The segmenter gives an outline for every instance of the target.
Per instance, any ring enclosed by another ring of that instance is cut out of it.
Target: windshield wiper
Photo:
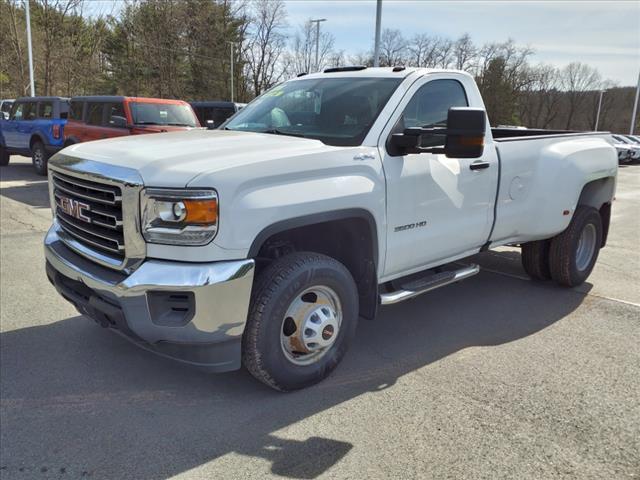
[[[272,129],[268,129],[260,131],[259,133],[267,133],[271,134],[284,135],[304,138],[306,135],[296,132],[285,131],[275,128],[270,128]]]
[[[179,126],[190,127],[194,127],[194,125],[183,123],[167,123],[167,125],[172,126]]]
[[[139,121],[134,123],[136,124],[134,125],[164,125],[157,122],[147,121]]]

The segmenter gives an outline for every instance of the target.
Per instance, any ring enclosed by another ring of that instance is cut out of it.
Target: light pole
[[[636,91],[632,116],[630,130],[629,134],[632,135],[634,134],[636,117],[637,113],[639,97],[640,97],[640,73],[639,73],[637,86]]]
[[[607,91],[603,89],[604,90],[600,90],[599,95],[599,99],[597,112],[595,124],[594,131],[598,130],[599,119],[600,115],[603,96],[603,94]]]
[[[233,104],[234,100],[234,42],[230,41],[226,41],[230,46],[230,79],[231,101]]]
[[[382,0],[377,0],[376,13],[375,43],[374,46],[374,67],[379,67],[380,42],[381,18],[382,4]]]
[[[319,72],[319,43],[320,27],[320,23],[325,21],[328,19],[322,18],[320,19],[314,19],[310,20],[310,23],[316,23],[316,39],[315,52],[315,70]]]
[[[26,10],[26,26],[27,30],[28,52],[29,65],[30,81],[30,94],[33,98],[35,95],[33,64],[32,41],[31,33],[30,20],[30,15],[29,0],[25,0]]]

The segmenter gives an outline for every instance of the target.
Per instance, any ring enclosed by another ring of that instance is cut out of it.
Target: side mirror
[[[1,112],[1,118],[5,120],[9,120],[9,113],[7,112]]]
[[[447,133],[444,152],[447,157],[452,158],[477,158],[482,156],[484,148],[484,141],[486,126],[486,114],[483,109],[464,107],[454,107],[449,109],[447,123]]]
[[[210,120],[206,120],[206,127],[208,130],[212,130],[216,128],[215,124],[213,120],[209,119]]]
[[[109,122],[109,126],[115,128],[126,128],[128,127],[126,118],[121,116],[111,116]]]
[[[392,134],[390,145],[394,151],[389,153],[397,155],[412,153],[423,153],[444,154],[450,158],[478,158],[483,154],[486,123],[486,112],[482,109],[467,107],[453,107],[448,110],[447,128],[435,127],[411,127],[406,129],[401,133]],[[424,147],[423,137],[437,136],[445,136],[444,147]]]

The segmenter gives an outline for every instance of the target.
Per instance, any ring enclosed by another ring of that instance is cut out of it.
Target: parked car
[[[201,126],[189,103],[180,100],[115,96],[79,96],[71,98],[69,121],[65,130],[65,136],[64,143],[65,147],[76,143],[109,138],[131,135],[187,130]]]
[[[222,101],[195,101],[190,103],[196,114],[199,120],[201,125],[205,126],[210,129],[216,128],[242,108],[244,104],[240,104],[232,102]]]
[[[503,245],[521,245],[524,270],[533,278],[573,288],[586,280],[607,240],[618,165],[609,134],[491,128],[474,77],[459,71],[353,67],[331,69],[287,81],[269,90],[216,130],[197,130],[74,145],[52,158],[50,192],[55,218],[45,239],[46,273],[59,292],[81,312],[148,349],[183,362],[219,372],[244,366],[259,380],[278,390],[295,390],[319,382],[335,369],[358,334],[358,317],[372,319],[380,306],[397,303],[475,275],[480,268],[464,258]]]
[[[67,119],[69,107],[68,98],[58,97],[24,97],[16,100],[12,104],[8,120],[0,120],[0,165],[7,166],[11,155],[20,155],[31,156],[34,168],[39,175],[46,175],[48,158],[63,147],[63,132]]]
[[[640,159],[640,146],[636,142],[624,135],[617,134],[613,134],[612,137],[615,140],[619,142],[627,148],[627,161],[636,161]]]
[[[637,145],[640,145],[640,136],[632,135],[622,135],[626,138],[632,142]]]
[[[5,120],[9,119],[9,113],[12,105],[14,101],[14,99],[2,99],[4,100],[0,100],[0,119],[5,119]]]
[[[616,150],[619,164],[623,164],[628,163],[631,159],[631,150],[628,145],[628,144],[615,139],[611,136],[609,141]]]

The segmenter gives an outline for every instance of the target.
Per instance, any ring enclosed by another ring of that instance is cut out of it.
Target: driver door
[[[485,144],[483,157],[476,159],[447,158],[444,154],[423,153],[390,155],[387,145],[390,135],[409,127],[445,126],[449,107],[469,106],[469,95],[465,89],[466,75],[452,80],[451,74],[443,75],[432,74],[420,79],[411,86],[380,138],[380,147],[387,184],[387,255],[385,265],[385,277],[396,277],[414,272],[474,253],[486,242],[491,228],[498,176],[498,159],[492,145]],[[444,146],[444,136],[432,135],[423,138],[423,147]],[[470,164],[479,161],[489,162],[489,168],[471,171]],[[469,78],[469,86],[470,93],[478,94]],[[482,99],[478,98],[474,106],[478,106]],[[490,133],[484,142],[491,139]]]

